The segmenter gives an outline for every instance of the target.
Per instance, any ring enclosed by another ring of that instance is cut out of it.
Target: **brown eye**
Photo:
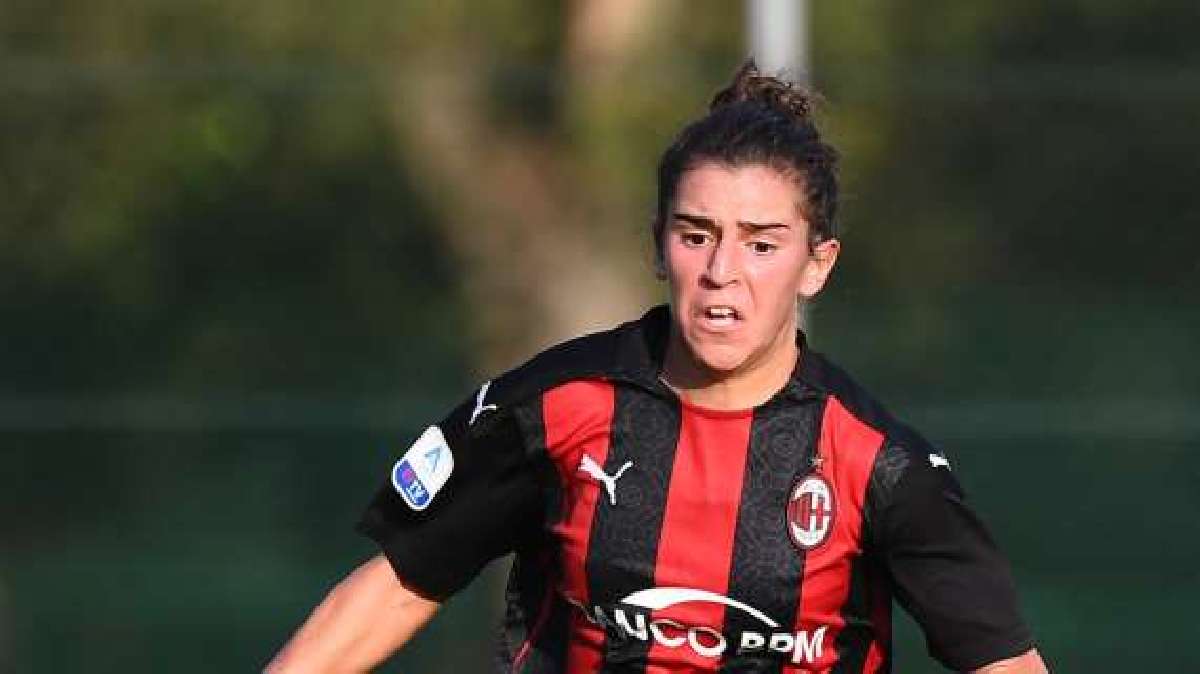
[[[750,243],[751,250],[756,254],[763,255],[769,254],[774,251],[777,247],[776,245],[765,241],[754,241]]]
[[[686,232],[681,235],[681,239],[684,244],[690,246],[703,246],[707,239],[707,235],[699,232]]]

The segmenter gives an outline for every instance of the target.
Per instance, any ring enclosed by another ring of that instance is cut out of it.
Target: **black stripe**
[[[794,621],[798,598],[798,587],[803,575],[803,554],[792,542],[786,527],[786,508],[791,488],[799,477],[811,471],[811,461],[817,440],[822,405],[818,404],[797,405],[790,401],[776,400],[756,410],[751,428],[750,440],[736,527],[728,596],[763,611],[779,624],[778,631],[789,631]],[[739,652],[743,631],[769,635],[771,628],[741,611],[731,607],[726,609],[724,631],[729,641],[720,672],[779,672],[790,656],[761,650]]]
[[[537,641],[526,656],[523,667],[518,671],[524,674],[561,672],[564,664],[567,640],[567,622],[562,607],[545,605],[547,600],[562,604],[555,596],[555,584],[550,558],[545,552],[549,547],[524,551],[518,554],[513,564],[506,590],[506,611],[503,623],[496,672],[506,674],[513,672],[514,660],[531,636],[535,636]],[[548,609],[554,609],[563,615],[541,615]],[[540,623],[541,631],[535,635]]]
[[[677,403],[626,386],[616,385],[610,449],[604,466],[606,474],[614,475],[627,460],[635,463],[617,482],[616,507],[610,504],[607,494],[601,490],[592,524],[586,566],[590,604],[603,607],[609,615],[620,600],[632,592],[653,587],[657,555],[668,491],[679,435],[681,416]],[[650,643],[626,636],[611,624],[607,628],[603,672],[643,672]]]
[[[505,612],[501,624],[495,669],[496,674],[511,672],[514,659],[522,644],[527,638],[539,598],[535,588],[524,587],[527,574],[521,571],[526,565],[519,553],[511,567],[505,591]]]
[[[555,593],[554,600],[554,605],[542,639],[535,644],[538,653],[547,653],[549,658],[545,661],[539,661],[539,666],[529,670],[529,674],[561,674],[565,669],[570,636],[569,629],[572,623],[573,612],[577,610],[565,602],[559,594]]]
[[[871,569],[871,564],[864,556],[859,555],[852,561],[847,598],[840,611],[844,625],[834,642],[838,656],[838,660],[831,670],[831,674],[860,674],[863,670],[868,649],[874,638],[874,631],[871,619],[871,593],[870,580],[872,573],[878,573],[880,569]]]
[[[565,664],[568,633],[567,606],[556,596],[557,574],[557,561],[553,553],[554,540],[549,527],[561,518],[562,489],[556,469],[546,453],[544,418],[540,404],[515,406],[512,411],[526,441],[526,450],[542,488],[544,504],[542,526],[531,529],[530,538],[521,542],[510,573],[506,593],[506,613],[502,628],[498,672],[512,673],[513,659],[532,635],[538,639],[520,672],[528,674],[561,672]],[[553,603],[551,616],[542,616],[548,596]],[[534,635],[540,619],[542,631]]]
[[[900,446],[885,441],[875,458],[865,497],[862,526],[862,538],[865,556],[861,561],[864,565],[867,577],[865,587],[866,599],[862,601],[864,616],[871,621],[871,639],[879,643],[883,656],[883,661],[873,674],[883,674],[891,671],[892,646],[891,637],[891,614],[892,594],[889,574],[882,561],[879,552],[885,549],[880,529],[887,502],[898,481],[912,460],[909,452],[899,451]],[[888,624],[875,624],[877,604],[883,607],[883,618]],[[887,633],[887,638],[880,634],[880,629]]]
[[[892,670],[892,657],[893,651],[892,636],[892,596],[891,587],[884,570],[875,562],[868,558],[870,578],[868,584],[869,597],[866,602],[872,621],[873,639],[878,645],[882,653],[882,660],[875,670],[868,672],[864,669],[864,674],[890,674]],[[876,621],[881,618],[882,624]]]
[[[574,609],[561,598],[551,587],[550,592],[555,592],[550,613],[527,661],[526,667],[521,670],[521,674],[560,674],[565,670],[567,649],[569,642],[569,629]]]

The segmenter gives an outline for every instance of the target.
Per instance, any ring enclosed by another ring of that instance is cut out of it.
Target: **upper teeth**
[[[709,307],[706,312],[711,316],[717,318],[728,317],[733,317],[735,313],[734,310],[728,307]]]

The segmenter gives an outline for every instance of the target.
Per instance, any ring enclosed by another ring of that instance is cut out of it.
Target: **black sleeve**
[[[541,496],[537,475],[525,450],[520,428],[510,408],[484,411],[472,422],[477,405],[472,397],[435,426],[430,427],[393,465],[389,475],[357,525],[357,530],[376,541],[402,581],[413,590],[429,598],[442,599],[461,589],[490,561],[513,550],[523,535],[538,524]],[[444,472],[449,459],[452,463],[447,476]]]
[[[907,438],[901,443],[889,437],[878,457],[871,478],[868,516],[876,548],[889,573],[899,602],[923,628],[930,654],[951,670],[967,671],[1023,653],[1033,647],[1033,636],[1020,615],[1015,587],[1010,570],[984,526],[966,502],[964,494],[943,454],[920,441]]]

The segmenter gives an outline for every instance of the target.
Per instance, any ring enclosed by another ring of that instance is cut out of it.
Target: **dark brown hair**
[[[730,84],[714,96],[706,116],[687,125],[663,154],[658,167],[657,206],[653,229],[656,254],[661,261],[664,227],[670,217],[679,181],[683,173],[701,163],[712,161],[730,166],[763,165],[775,168],[785,175],[794,176],[803,194],[799,208],[809,224],[810,244],[836,236],[835,220],[838,190],[836,173],[837,151],[822,140],[812,118],[813,94],[797,85],[760,73],[752,59],[739,68]]]

